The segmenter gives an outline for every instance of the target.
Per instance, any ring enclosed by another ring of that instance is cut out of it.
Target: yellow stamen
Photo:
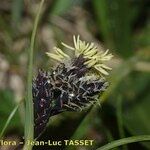
[[[109,51],[110,50],[106,50],[104,53],[103,51],[98,49],[97,46],[94,45],[94,43],[86,43],[85,41],[81,41],[80,38],[79,34],[77,37],[73,36],[74,47],[68,45],[62,42],[61,44],[65,47],[71,50],[74,50],[75,54],[75,57],[78,57],[80,55],[84,55],[82,56],[88,60],[85,62],[85,66],[86,64],[88,68],[93,68],[97,70],[100,74],[108,75],[108,74],[107,70],[111,70],[112,69],[104,64],[105,61],[109,61],[113,56],[113,55],[108,53]],[[58,48],[53,48],[55,49],[55,53],[47,53],[48,56],[56,60],[61,61],[62,61],[67,58],[68,60],[70,57],[60,49]]]

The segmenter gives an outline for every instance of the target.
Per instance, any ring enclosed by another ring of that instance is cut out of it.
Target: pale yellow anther
[[[77,37],[73,36],[73,40],[75,49],[77,48],[76,38]]]
[[[62,42],[61,43],[62,45],[67,48],[71,50],[75,50],[76,49]]]
[[[56,47],[53,48],[55,49],[57,54],[59,55],[59,53],[62,57],[66,57],[68,58],[70,57],[66,54],[60,49]]]
[[[113,69],[103,64],[99,64],[94,66],[99,67],[101,67],[109,70]]]
[[[95,60],[88,60],[90,61],[86,61],[85,64],[87,64],[89,68],[95,65],[97,61]]]
[[[94,68],[100,72],[105,75],[109,75],[107,71],[105,71],[102,67],[98,67],[94,66]]]
[[[91,51],[87,51],[89,52],[85,53],[85,56],[89,56],[90,57],[97,53],[97,51],[96,47]]]
[[[78,34],[77,39],[77,49],[79,49],[80,43],[80,36]]]
[[[85,45],[85,49],[83,50],[85,50],[89,47],[89,43],[88,43],[86,44]]]
[[[86,53],[93,48],[94,44],[95,43],[91,43],[88,48],[83,52]]]
[[[106,56],[107,55],[109,50],[107,49],[102,55],[102,56]]]
[[[88,60],[83,64],[87,65],[88,68],[94,68],[100,73],[98,74],[108,75],[107,69],[108,70],[112,69],[104,64],[105,61],[109,61],[113,56],[113,55],[108,53],[109,51],[110,50],[103,51],[98,49],[97,46],[94,45],[94,43],[86,43],[85,41],[81,41],[80,38],[79,34],[77,37],[73,36],[74,47],[68,45],[62,42],[61,44],[65,47],[71,50],[74,50],[75,54],[75,57],[77,57],[81,55],[83,55],[83,59],[84,58]],[[53,48],[55,49],[55,53],[47,53],[48,56],[54,59],[59,61],[63,61],[65,59],[69,59],[70,57],[60,49],[58,48]]]
[[[47,52],[46,54],[50,57],[56,60],[61,61],[62,61],[62,57],[58,56],[57,54],[49,53]]]

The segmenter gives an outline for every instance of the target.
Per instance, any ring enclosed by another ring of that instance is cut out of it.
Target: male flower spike
[[[58,61],[59,63],[56,68],[55,68],[50,72],[39,70],[37,77],[33,81],[33,92],[34,114],[34,127],[35,137],[38,137],[44,130],[51,116],[56,115],[62,112],[67,111],[80,111],[87,107],[96,102],[96,101],[103,91],[105,91],[108,86],[108,83],[103,76],[108,75],[108,71],[112,68],[110,68],[104,64],[105,61],[109,61],[112,57],[112,54],[108,54],[108,50],[105,52],[101,51],[92,43],[86,43],[85,41],[81,41],[77,35],[77,39],[74,35],[73,37],[74,43],[74,48],[64,43],[61,44],[66,48],[73,50],[75,54],[73,58],[72,58],[60,49],[54,46],[55,53],[46,53],[49,57],[54,59]]]

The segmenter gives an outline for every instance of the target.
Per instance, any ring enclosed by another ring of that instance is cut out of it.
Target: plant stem
[[[150,141],[150,135],[138,135],[140,136],[135,136],[121,139],[113,141],[95,150],[109,150],[119,146],[131,143],[145,141]]]
[[[43,4],[44,4],[44,0],[41,0],[39,8],[35,19],[32,33],[31,37],[31,41],[28,55],[29,60],[28,69],[27,86],[27,94],[26,103],[25,124],[25,141],[24,150],[32,150],[32,145],[27,145],[27,142],[28,140],[33,141],[34,135],[34,119],[33,110],[32,93],[32,78],[33,62],[33,53],[35,41],[36,34],[37,28],[40,18],[40,16]]]

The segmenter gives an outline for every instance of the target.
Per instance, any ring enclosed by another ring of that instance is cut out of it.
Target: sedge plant
[[[28,57],[29,59],[28,71],[27,90],[26,102],[25,125],[25,139],[24,150],[32,150],[32,145],[27,145],[27,140],[34,141],[38,137],[39,137],[46,127],[48,121],[51,116],[56,115],[62,112],[67,111],[80,111],[92,104],[94,104],[99,97],[99,93],[105,91],[108,86],[108,82],[106,81],[105,76],[109,75],[108,71],[112,69],[104,64],[105,61],[109,61],[112,57],[112,54],[109,54],[108,51],[101,51],[92,43],[86,43],[85,41],[81,41],[79,36],[73,36],[74,46],[70,46],[64,43],[61,44],[66,48],[74,51],[74,58],[71,58],[58,47],[54,47],[54,53],[48,52],[46,53],[50,58],[59,61],[58,65],[52,70],[52,72],[40,70],[38,73],[37,77],[33,80],[32,72],[33,68],[33,53],[38,23],[40,19],[41,10],[45,0],[41,0],[41,1],[35,20],[32,33],[31,40]],[[150,141],[150,135],[142,135],[122,139],[111,142],[102,147],[98,148],[98,150],[107,150],[126,144],[135,142],[146,141]],[[15,113],[18,108],[18,105],[14,110],[9,117],[1,134],[3,134],[11,119]]]

